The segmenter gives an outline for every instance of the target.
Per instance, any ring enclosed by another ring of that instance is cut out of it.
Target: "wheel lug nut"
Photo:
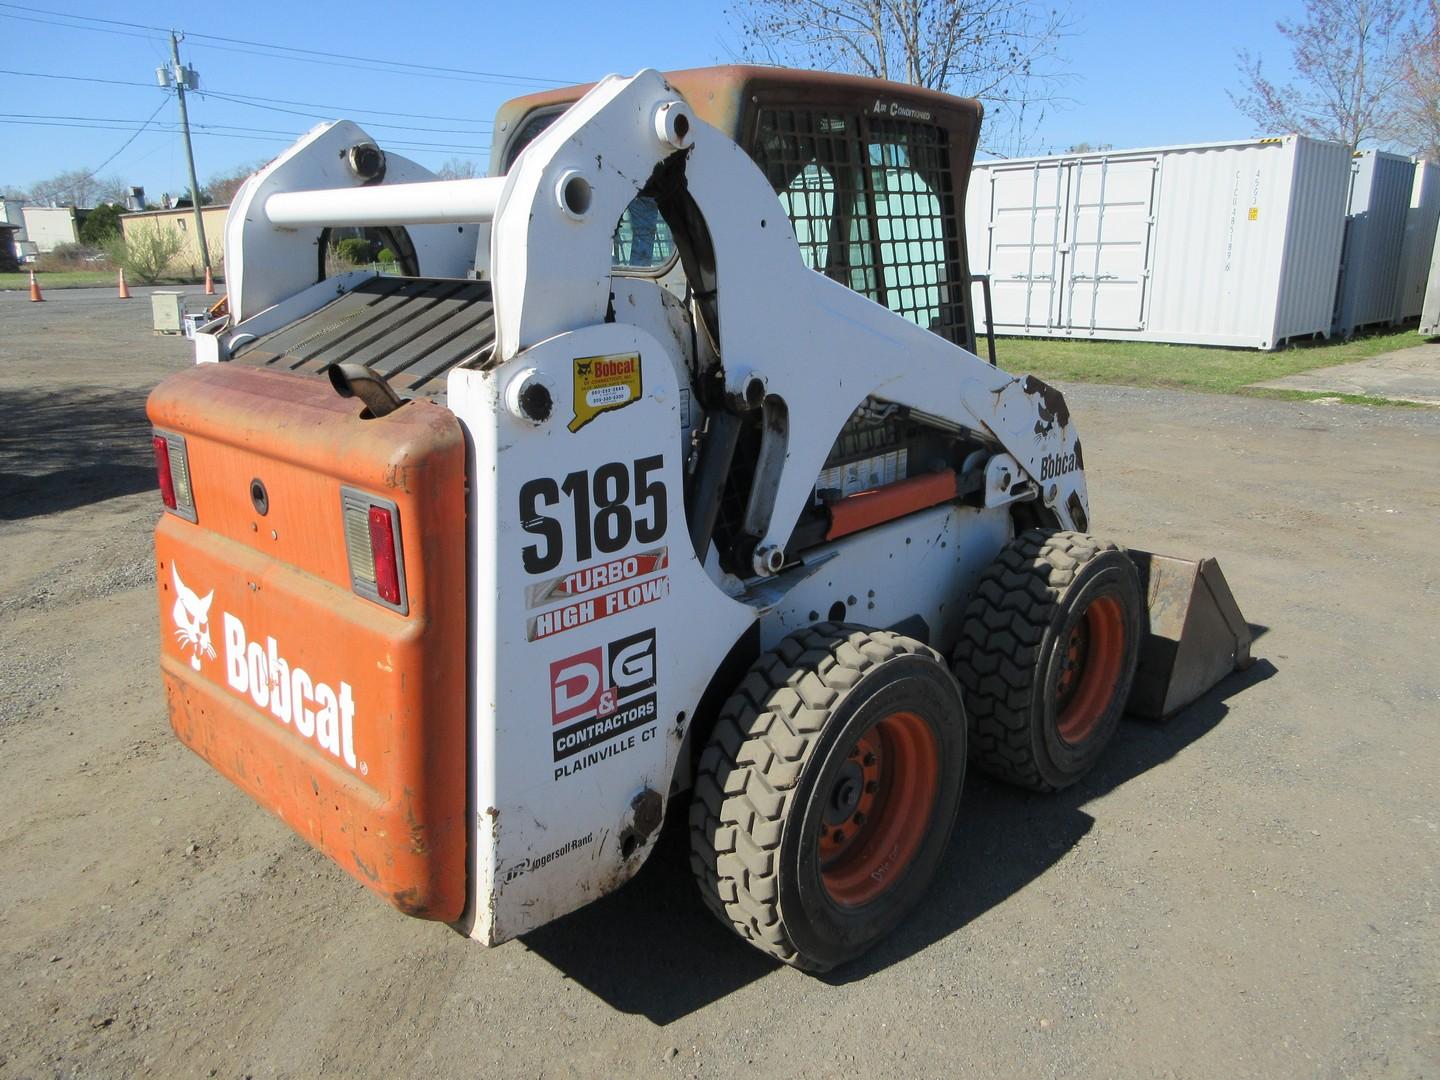
[[[866,766],[873,766],[877,760],[873,753],[866,753],[863,758],[863,764]]]
[[[865,791],[870,794],[873,794],[878,791],[878,782],[873,780],[866,782]]]
[[[844,830],[836,829],[833,834],[833,840],[838,843],[844,841],[845,837]]]

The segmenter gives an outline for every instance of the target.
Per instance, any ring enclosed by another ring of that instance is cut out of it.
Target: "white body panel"
[[[932,644],[947,651],[974,581],[1012,533],[1011,502],[1031,497],[1072,528],[1089,516],[1078,433],[1059,395],[1042,383],[1014,377],[804,266],[791,226],[763,174],[729,138],[691,117],[683,139],[667,138],[682,103],[656,72],[603,81],[520,154],[493,206],[490,251],[497,348],[483,364],[449,371],[446,398],[469,442],[470,755],[474,817],[466,933],[492,944],[525,932],[611,891],[638,870],[657,836],[655,813],[687,779],[686,742],[697,707],[733,646],[746,636],[761,649],[839,609],[848,620],[881,627],[919,618]],[[869,397],[912,407],[950,427],[966,429],[990,449],[979,506],[944,504],[811,548],[777,574],[759,570],[743,581],[720,571],[713,544],[702,563],[691,545],[685,499],[686,428],[699,424],[688,384],[692,349],[711,354],[709,336],[656,281],[611,277],[611,238],[617,219],[653,172],[683,152],[685,187],[704,220],[714,250],[719,354],[728,397],[762,386],[767,409],[784,404],[786,440],[760,489],[771,493],[759,546],[786,547],[842,427]],[[241,200],[255,212],[230,218],[226,240],[251,245],[233,288],[250,314],[220,335],[217,347],[346,287],[344,281],[280,289],[267,283],[273,261],[304,255],[304,235],[268,222],[259,211],[275,193],[341,186],[332,168],[305,169],[363,133],[337,125],[313,135],[253,180]],[[384,203],[397,218],[413,212],[419,191],[356,192],[355,208]],[[316,221],[316,200],[295,198],[276,203],[288,221]],[[586,185],[583,210],[560,195],[577,175]],[[527,413],[525,388],[544,388],[549,408]],[[490,209],[465,200],[475,187],[451,189],[462,214]]]
[[[1329,332],[1339,261],[1348,160],[1342,146],[1291,136],[1283,139],[988,162],[973,169],[965,209],[971,271],[990,274],[996,333],[1015,335],[1199,343],[1272,349],[1288,338]]]

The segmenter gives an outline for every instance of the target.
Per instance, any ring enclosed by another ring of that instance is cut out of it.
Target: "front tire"
[[[970,726],[972,759],[983,771],[1032,790],[1053,791],[1073,784],[1093,768],[1118,726],[1134,677],[1145,620],[1138,573],[1125,551],[1083,533],[1030,530],[1012,540],[983,574],[966,611],[954,657],[956,674],[963,687]]]
[[[965,766],[966,730],[959,689],[939,655],[919,642],[894,633],[823,623],[791,636],[757,662],[726,704],[700,760],[691,812],[692,866],[706,903],[724,923],[761,950],[799,968],[820,972],[857,956],[894,928],[922,897],[945,852],[958,808]]]

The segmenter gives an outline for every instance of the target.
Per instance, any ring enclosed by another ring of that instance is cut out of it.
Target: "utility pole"
[[[205,235],[200,195],[193,155],[185,95],[190,74],[181,63],[176,32],[172,31],[170,37],[172,49],[173,71],[177,92],[180,122],[184,138],[196,232],[203,266],[206,271],[211,269],[210,257]]]

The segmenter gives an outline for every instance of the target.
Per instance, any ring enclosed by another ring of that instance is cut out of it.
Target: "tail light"
[[[356,594],[405,614],[408,610],[398,512],[396,503],[347,487],[341,489],[345,541],[353,590]]]
[[[191,522],[197,521],[188,466],[188,458],[184,436],[156,430],[152,435],[152,444],[156,461],[157,477],[162,498],[166,509]]]

